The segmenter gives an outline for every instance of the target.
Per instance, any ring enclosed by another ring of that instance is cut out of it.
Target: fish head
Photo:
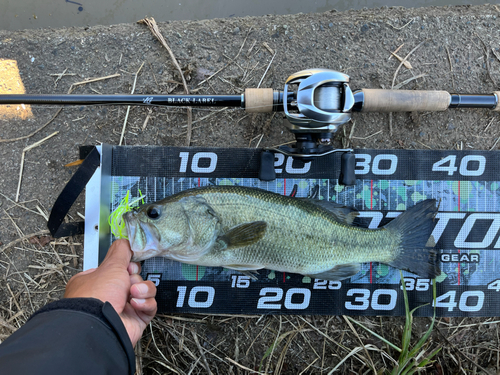
[[[136,262],[157,256],[161,256],[183,262],[195,262],[201,256],[211,249],[220,231],[221,226],[219,218],[205,201],[196,197],[189,197],[173,202],[160,202],[144,205],[133,211],[125,213],[123,217],[126,225],[129,240],[133,254],[132,261]]]

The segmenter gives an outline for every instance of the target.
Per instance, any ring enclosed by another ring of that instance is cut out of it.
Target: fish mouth
[[[131,248],[133,252],[138,251],[142,250],[133,247],[137,247],[137,242],[136,244],[135,238],[137,234],[137,220],[134,216],[134,212],[128,212],[123,215],[123,220],[125,221],[125,225],[127,233],[127,236],[130,243]]]
[[[140,221],[135,217],[134,212],[127,212],[124,217],[128,237],[133,255],[131,261],[136,262],[151,258],[161,251],[159,244],[161,240],[161,236],[156,227]]]

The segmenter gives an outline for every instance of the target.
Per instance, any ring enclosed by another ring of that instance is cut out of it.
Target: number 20
[[[311,296],[311,290],[304,288],[290,288],[286,293],[284,301],[284,307],[287,309],[295,309],[302,310],[306,309],[309,305]],[[281,309],[282,306],[281,303],[270,303],[273,302],[281,302],[283,295],[283,289],[279,288],[267,287],[269,288],[262,288],[259,294],[261,297],[259,298],[257,308],[260,309]],[[302,295],[302,302],[292,302],[292,297],[295,295]]]

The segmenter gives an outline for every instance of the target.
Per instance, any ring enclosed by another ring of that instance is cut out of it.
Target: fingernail
[[[145,299],[133,298],[131,299],[134,300],[137,304],[141,305],[145,303],[146,301]]]
[[[132,273],[133,274],[137,274],[139,272],[139,268],[137,264],[133,262],[131,263],[130,264],[130,269]]]
[[[136,286],[138,290],[141,294],[144,294],[148,292],[148,286],[144,284],[140,283],[138,284],[136,284]]]

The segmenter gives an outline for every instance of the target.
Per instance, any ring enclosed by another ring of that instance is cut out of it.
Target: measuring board
[[[500,178],[497,171],[500,164],[500,153],[479,151],[356,150],[356,186],[339,185],[340,155],[331,154],[306,163],[279,154],[275,156],[276,181],[266,182],[258,180],[260,150],[252,149],[154,147],[150,146],[115,146],[103,145],[101,149],[101,166],[87,186],[84,268],[94,267],[103,259],[113,239],[106,219],[115,208],[129,189],[134,198],[142,193],[147,204],[186,189],[212,185],[236,185],[259,188],[288,195],[295,189],[297,197],[308,197],[313,189],[318,191],[319,197],[356,208],[361,213],[354,223],[358,225],[373,228],[384,225],[403,211],[424,199],[434,198],[440,201],[433,234],[439,254],[441,274],[436,280],[437,291],[436,312],[438,316],[497,316],[500,309]],[[300,275],[260,269],[258,281],[233,270],[183,264],[163,258],[151,258],[142,264],[142,277],[153,281],[158,287],[157,297],[159,312],[166,313],[182,312],[246,314],[265,313],[290,314],[404,315],[404,302],[400,271],[384,264],[364,263],[358,275],[336,282],[314,279]],[[405,271],[403,275],[411,308],[421,306],[414,315],[432,316],[432,280],[424,279]]]

